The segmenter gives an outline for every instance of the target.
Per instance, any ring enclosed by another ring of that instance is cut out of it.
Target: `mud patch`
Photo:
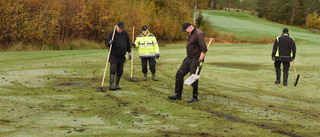
[[[217,62],[213,63],[210,63],[208,64],[220,67],[231,68],[237,69],[252,70],[257,70],[261,68],[261,65],[253,64],[242,62],[236,62],[238,63],[230,62]]]
[[[10,123],[15,121],[13,121],[4,119],[0,119],[0,124],[5,124]]]
[[[58,86],[81,86],[85,84],[78,82],[58,82],[60,83],[56,83],[53,85]]]
[[[131,82],[139,82],[140,81],[137,77],[133,77],[128,76],[124,77],[127,78],[125,79]]]

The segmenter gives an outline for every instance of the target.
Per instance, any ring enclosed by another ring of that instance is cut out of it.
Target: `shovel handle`
[[[212,40],[215,38],[210,38],[208,45],[207,43],[207,48],[209,48],[209,45],[210,47]],[[198,75],[199,71],[199,67],[198,65],[195,73],[195,75]]]
[[[211,43],[214,38],[210,38],[209,42],[207,46],[207,48],[209,48],[211,44]]]
[[[195,73],[195,75],[198,75],[199,70],[199,66],[198,65]]]

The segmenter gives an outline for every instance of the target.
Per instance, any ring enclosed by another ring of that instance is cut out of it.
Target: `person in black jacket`
[[[122,22],[118,22],[116,29],[115,36],[114,34],[114,39],[112,40],[113,31],[110,32],[106,40],[106,44],[109,48],[112,43],[112,46],[109,59],[110,64],[110,82],[109,80],[110,85],[109,90],[114,90],[121,89],[119,86],[120,79],[123,73],[124,63],[126,59],[125,56],[127,51],[128,53],[129,61],[131,58],[131,46],[128,34],[124,29],[125,24]],[[115,77],[116,75],[116,79]],[[115,83],[114,81],[115,79]]]
[[[294,39],[289,36],[289,30],[286,28],[284,28],[281,36],[277,37],[277,38],[274,42],[272,53],[272,60],[274,61],[274,65],[276,74],[276,79],[275,84],[280,84],[281,70],[281,62],[283,66],[283,85],[286,86],[287,86],[288,72],[290,66],[290,62],[294,60],[296,55],[296,45]]]
[[[203,32],[199,29],[194,26],[190,23],[189,22],[185,22],[182,26],[182,31],[188,33],[188,40],[186,46],[187,51],[187,55],[184,59],[180,67],[177,71],[176,73],[175,90],[175,94],[167,97],[172,100],[181,100],[181,96],[183,88],[183,82],[184,76],[188,74],[189,73],[194,75],[198,66],[200,70],[204,61],[205,55],[207,51],[207,48],[205,40],[205,36]],[[198,102],[198,80],[197,80],[192,84],[193,90],[193,95],[191,99],[186,102],[188,102],[192,103],[193,102]]]

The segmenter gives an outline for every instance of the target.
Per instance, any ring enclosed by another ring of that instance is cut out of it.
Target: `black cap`
[[[282,32],[287,32],[290,31],[286,28],[284,28]]]
[[[186,32],[185,31],[189,26],[191,26],[191,23],[187,22],[185,22],[184,24],[183,22],[182,28],[182,32]]]
[[[118,22],[117,25],[120,29],[123,29],[125,25],[123,22]]]
[[[149,28],[145,25],[143,26],[142,27],[143,32],[144,31],[148,29]]]

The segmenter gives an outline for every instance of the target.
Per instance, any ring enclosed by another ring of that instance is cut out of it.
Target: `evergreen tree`
[[[266,18],[268,16],[267,12],[268,14],[268,6],[270,2],[271,1],[263,0],[257,0],[256,5],[255,3],[256,7],[255,9],[258,13],[258,17],[262,18]]]

